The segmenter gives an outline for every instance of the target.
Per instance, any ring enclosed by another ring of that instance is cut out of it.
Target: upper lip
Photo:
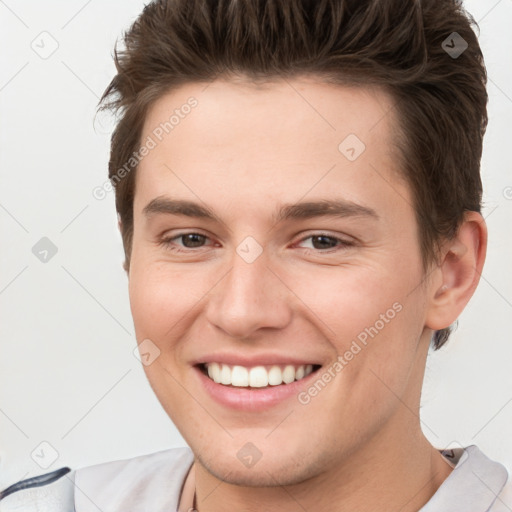
[[[312,365],[320,365],[317,359],[299,358],[290,355],[276,354],[262,354],[250,356],[244,356],[239,353],[235,354],[229,353],[215,353],[205,355],[192,362],[193,365],[197,365],[214,362],[233,366],[237,365],[246,367],[265,366],[275,365],[280,366],[291,365],[298,366],[311,364]]]

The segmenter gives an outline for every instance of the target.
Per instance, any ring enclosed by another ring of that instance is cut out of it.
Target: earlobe
[[[485,260],[487,244],[487,229],[484,218],[477,212],[467,211],[456,236],[451,240],[447,241],[443,249],[443,258],[438,270],[440,274],[441,286],[438,279],[431,291],[430,305],[427,313],[426,326],[433,330],[441,330],[451,325],[460,315],[472,296],[478,284]]]

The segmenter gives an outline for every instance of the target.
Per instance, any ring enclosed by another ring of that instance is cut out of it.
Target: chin
[[[243,455],[231,455],[231,450],[221,453],[209,450],[196,453],[196,459],[208,472],[218,479],[233,485],[249,487],[267,487],[286,486],[299,484],[317,475],[315,468],[319,468],[321,473],[326,470],[324,465],[308,461],[303,457],[297,458],[297,451],[293,450],[294,455],[290,455],[277,450],[269,457],[265,457],[263,453],[261,458],[251,466],[245,466],[241,460]]]

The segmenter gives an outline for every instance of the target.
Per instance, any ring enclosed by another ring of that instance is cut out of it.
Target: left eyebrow
[[[368,217],[378,219],[380,218],[374,209],[343,199],[336,199],[334,200],[325,200],[284,205],[280,207],[275,217],[275,222],[279,222],[290,219],[307,219],[322,216],[350,217],[357,216]]]

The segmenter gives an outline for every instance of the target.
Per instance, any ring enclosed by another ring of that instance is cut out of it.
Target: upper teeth
[[[313,369],[313,365],[301,365],[296,367],[292,365],[287,365],[283,367],[273,366],[267,368],[264,366],[259,366],[248,368],[241,366],[232,366],[213,362],[206,364],[208,375],[214,382],[225,385],[230,385],[240,387],[264,387],[270,385],[279,385],[283,383],[287,384],[303,378],[311,373]]]

